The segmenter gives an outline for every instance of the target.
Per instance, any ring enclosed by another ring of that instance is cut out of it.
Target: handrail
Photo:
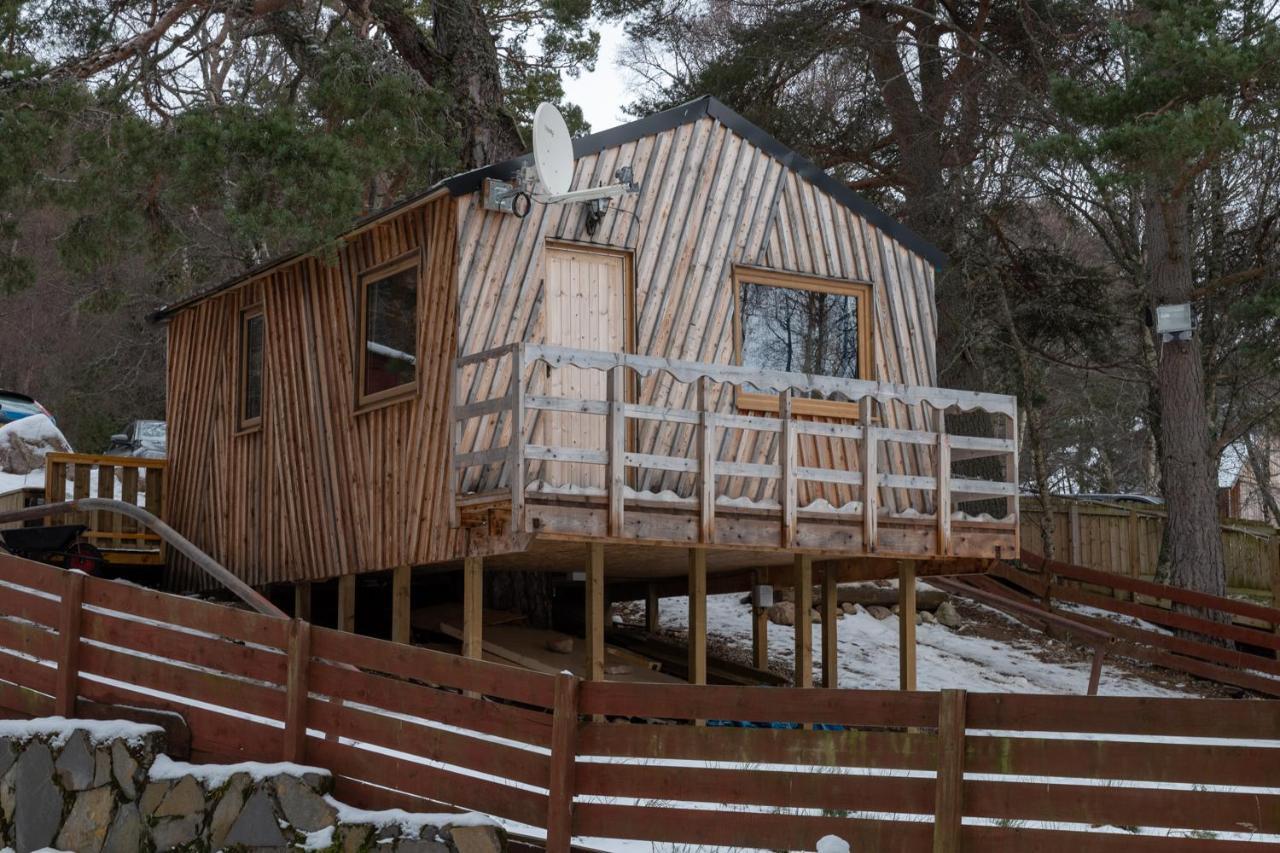
[[[32,520],[70,512],[108,511],[130,517],[152,530],[165,542],[189,559],[208,575],[221,583],[254,610],[268,616],[285,619],[290,617],[167,524],[146,510],[123,501],[105,498],[81,498],[0,513],[0,523]]]

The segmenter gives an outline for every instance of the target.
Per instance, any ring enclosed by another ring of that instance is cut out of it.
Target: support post
[[[753,589],[752,643],[753,647],[753,665],[758,669],[767,670],[769,666],[768,643],[769,620],[767,608],[763,607],[760,602],[756,600]],[[760,572],[755,572],[753,580],[753,587],[759,587],[762,583],[763,579]]]
[[[1104,661],[1107,651],[1107,646],[1101,641],[1094,646],[1092,663],[1089,681],[1087,688],[1087,695],[1096,696],[1100,685],[1100,680]]]
[[[411,568],[406,564],[393,569],[392,586],[392,641],[400,643],[409,644],[411,636],[410,626],[411,602]]]
[[[935,504],[936,513],[937,547],[939,556],[948,556],[951,551],[952,523],[952,509],[950,479],[951,463],[951,453],[950,436],[940,432],[937,437],[937,463],[936,478],[937,488]]]
[[[610,369],[607,374],[607,474],[608,528],[610,536],[619,537],[623,534],[625,471],[624,463],[626,418],[624,414],[623,367],[617,366]]]
[[[547,826],[547,853],[569,853],[571,848],[573,799],[575,783],[574,776],[579,719],[578,708],[579,680],[566,672],[556,676],[554,691]]]
[[[464,557],[463,580],[463,626],[462,653],[464,657],[478,660],[482,659],[483,629],[483,558],[475,556]]]
[[[511,432],[508,447],[509,484],[511,489],[511,524],[516,531],[524,531],[524,500],[525,496],[524,465],[524,352],[522,343],[513,348],[511,355],[512,366],[509,387],[509,400],[511,423]]]
[[[877,434],[872,425],[873,401],[871,397],[863,397],[860,402],[859,419],[862,429],[861,462],[863,485],[863,527],[864,549],[865,553],[874,553],[877,549],[878,477],[877,472],[878,461]]]
[[[646,593],[645,620],[646,631],[650,633],[657,633],[660,629],[660,609],[661,605],[656,584],[651,583],[647,586]]]
[[[691,548],[688,555],[688,683],[701,685],[706,683],[706,598],[707,594],[706,577],[706,551],[699,548]]]
[[[899,603],[899,643],[900,689],[906,691],[916,691],[916,598],[915,563],[909,560],[903,560],[898,562],[899,574],[898,599]]]
[[[310,622],[295,618],[291,621],[289,633],[285,730],[283,741],[282,760],[287,762],[304,763],[306,756],[306,727],[308,692],[308,675],[310,656]]]
[[[797,516],[797,484],[795,476],[796,458],[796,437],[794,423],[792,416],[792,398],[790,388],[780,396],[779,415],[781,422],[781,431],[779,435],[778,456],[781,477],[778,488],[782,515],[780,547],[787,549],[792,547],[795,539]]]
[[[837,621],[840,611],[837,600],[838,588],[838,570],[829,563],[823,570],[821,613],[822,621],[822,686],[826,688],[835,688],[839,686]]]
[[[585,603],[586,607],[585,620],[585,665],[588,680],[603,681],[605,676],[604,647],[605,616],[604,567],[603,543],[590,543],[588,547],[585,571]]]
[[[939,693],[938,764],[936,775],[934,831],[932,853],[958,853],[961,849],[961,828],[963,813],[963,790],[964,780],[966,695],[964,690],[944,690]]]
[[[83,590],[85,575],[78,571],[66,571],[63,580],[57,649],[58,653],[54,703],[55,715],[70,718],[75,718],[77,705]]]
[[[714,535],[716,496],[715,492],[716,476],[715,472],[716,452],[714,440],[715,428],[709,408],[707,381],[705,377],[698,380],[697,391],[697,403],[699,412],[698,433],[698,445],[699,485],[698,492],[700,511],[700,541],[709,544],[714,541]]]
[[[812,687],[812,633],[811,629],[812,609],[812,556],[798,553],[795,557],[794,570],[794,583],[795,675],[794,679],[796,687]]]
[[[338,578],[336,630],[355,633],[355,609],[356,575],[343,575]]]
[[[299,581],[294,584],[294,605],[293,614],[294,618],[310,622],[312,618],[312,584],[307,581]]]

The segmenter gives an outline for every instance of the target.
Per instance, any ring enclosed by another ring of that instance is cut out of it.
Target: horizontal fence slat
[[[6,554],[0,554],[0,581],[16,584],[59,596],[63,588],[62,571],[54,567]]]
[[[573,835],[637,839],[646,841],[784,850],[814,850],[822,837],[833,834],[849,843],[854,851],[891,851],[898,853],[927,853],[932,849],[932,822],[872,820],[831,816],[776,814],[757,812],[722,812],[707,810],[582,803],[575,806],[573,816]]]
[[[409,720],[334,701],[309,699],[307,705],[307,726],[365,743],[478,772],[501,777],[546,788],[549,778],[549,760],[547,755]]]
[[[590,400],[540,395],[525,395],[525,409],[579,414],[598,415],[606,415],[608,411],[608,403],[604,401]]]
[[[276,720],[284,720],[285,696],[284,691],[221,673],[198,669],[135,655],[82,642],[80,664],[81,672],[87,672],[127,684],[132,684],[186,699],[236,710]]]
[[[464,658],[460,656],[313,626],[311,641],[311,657],[342,662],[374,671],[485,694],[546,708],[553,706],[553,676],[509,666]]]
[[[1066,822],[1105,826],[1134,826],[1272,834],[1280,832],[1280,795],[1096,785],[1071,785],[1035,782],[978,781],[964,782],[964,812],[968,816],[1022,821]]]
[[[1172,837],[1165,835],[1138,835],[1127,832],[1093,832],[1077,830],[1045,829],[1011,826],[964,825],[961,831],[963,849],[971,851],[1017,851],[1021,853],[1265,853],[1275,853],[1275,844],[1268,842],[1225,840],[1212,838]]]
[[[257,647],[218,638],[206,637],[197,638],[173,627],[137,622],[115,615],[86,608],[81,611],[81,639],[93,640],[147,654],[156,655],[180,662],[208,668],[232,675],[266,681],[283,686],[286,680],[287,658],[284,654]]]
[[[698,423],[701,418],[700,413],[692,410],[644,404],[626,403],[622,405],[623,416],[630,418],[644,420],[655,420],[676,423]],[[602,402],[603,409],[600,413],[607,414],[608,408],[608,402]]]
[[[433,721],[548,748],[551,740],[551,714],[466,696],[461,694],[313,660],[309,674],[309,688],[311,692],[381,708],[393,712],[428,717]]]
[[[624,457],[624,466],[649,469],[688,472],[696,472],[700,469],[699,460],[688,458],[667,456],[633,452],[625,452]]]
[[[579,762],[575,769],[575,790],[579,794],[680,802],[698,802],[787,807],[826,810],[845,810],[855,805],[858,810],[933,815],[935,784],[932,778],[838,773],[708,768],[585,762]]]
[[[1280,765],[1280,748],[1123,741],[1104,741],[1055,738],[1007,737],[969,734],[966,738],[965,771],[976,773],[1111,779],[1148,782],[1172,782],[1248,786],[1271,786],[1277,783],[1277,769]]]
[[[55,689],[56,671],[37,662],[6,653],[0,653],[0,679],[27,688],[52,695]]]
[[[637,684],[587,681],[582,684],[579,709],[583,713],[594,714],[760,722],[826,723],[848,725],[897,727],[906,726],[937,726],[938,694],[918,692],[829,690],[820,688],[744,687],[657,684]]]
[[[31,717],[51,716],[54,712],[54,696],[19,685],[0,681],[0,711],[8,711],[20,716]]]
[[[530,444],[525,446],[524,455],[526,459],[536,461],[546,461],[569,462],[584,464],[597,464],[602,465],[607,463],[607,452],[600,450],[579,449],[563,447],[554,447]]]
[[[862,485],[862,472],[855,471],[839,470],[815,467],[797,466],[794,470],[795,479],[803,480],[854,485]]]
[[[325,767],[335,774],[442,801],[448,804],[533,825],[541,825],[546,821],[547,797],[542,794],[345,744],[309,737],[306,746],[308,761]]]
[[[6,649],[52,661],[57,655],[57,633],[42,626],[0,618],[0,648]]]
[[[59,626],[60,612],[60,601],[47,598],[28,590],[21,590],[10,587],[0,587],[0,611],[3,615],[25,620],[55,629]]]
[[[91,577],[85,579],[84,604],[90,605],[172,625],[188,631],[196,631],[281,649],[286,649],[289,621],[223,605]]]
[[[933,770],[937,763],[937,736],[931,732],[837,731],[721,727],[663,726],[639,724],[587,723],[579,732],[578,755],[716,761],[733,761],[824,766],[871,767],[892,769]]]
[[[1096,733],[1190,737],[1273,739],[1280,737],[1280,702],[1220,699],[1167,698],[971,693],[967,695],[966,722],[969,729],[1053,732]]]

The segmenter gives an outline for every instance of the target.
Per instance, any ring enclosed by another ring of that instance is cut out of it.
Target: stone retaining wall
[[[50,718],[30,721],[0,721],[0,851],[26,853],[48,847],[80,853],[138,853],[142,851],[280,851],[302,849],[314,851],[425,853],[498,853],[505,849],[505,834],[488,819],[477,815],[416,815],[398,811],[370,812],[353,809],[331,797],[332,778],[322,769],[283,764],[191,765],[163,756],[164,735],[159,727],[120,722],[72,721]]]

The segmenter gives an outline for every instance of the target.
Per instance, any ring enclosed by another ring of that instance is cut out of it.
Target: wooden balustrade
[[[89,497],[112,498],[143,508],[164,520],[164,503],[167,460],[54,452],[45,457],[45,503],[52,503]],[[159,561],[161,538],[146,530],[136,521],[117,513],[95,511],[68,515],[50,522],[60,524],[84,524],[89,528],[81,535],[101,550],[148,551]]]

